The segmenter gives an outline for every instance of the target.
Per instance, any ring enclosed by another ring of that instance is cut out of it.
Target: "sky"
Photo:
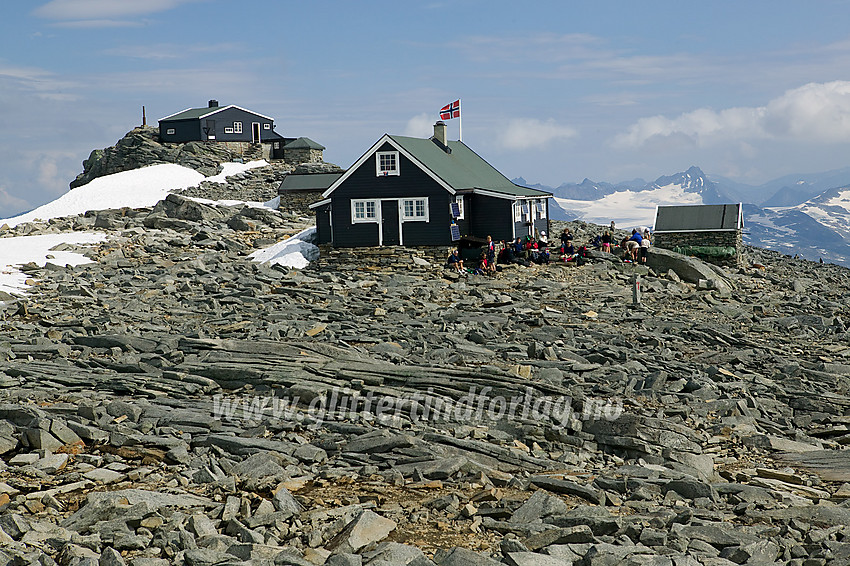
[[[92,149],[110,146],[140,122],[144,105],[149,124],[185,108],[205,106],[210,98],[274,117],[277,132],[287,137],[306,136],[326,146],[325,159],[347,168],[384,133],[428,137],[441,106],[461,98],[463,141],[508,177],[554,186],[584,179],[613,182],[675,174],[695,164],[708,173],[754,185],[788,174],[823,171],[850,166],[850,6],[850,0],[713,2],[544,0],[521,3],[499,0],[414,1],[164,0],[44,0],[3,3],[0,34],[0,219],[29,210],[64,194]],[[458,138],[459,119],[449,121],[449,138]]]

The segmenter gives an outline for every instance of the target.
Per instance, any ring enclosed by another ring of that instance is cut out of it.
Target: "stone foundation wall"
[[[283,211],[289,211],[296,212],[300,214],[313,216],[315,214],[313,210],[309,208],[309,205],[320,200],[322,191],[285,191],[279,193],[280,199],[280,205],[278,210]]]
[[[323,150],[303,148],[297,149],[284,149],[284,162],[296,165],[303,163],[319,163],[323,161]]]
[[[235,158],[241,157],[245,162],[263,159],[268,159],[268,146],[263,144],[256,144],[248,142],[222,141],[217,141],[213,142],[209,142],[226,148],[231,154]]]
[[[407,247],[398,246],[343,248],[335,248],[325,245],[320,245],[320,258],[311,263],[311,267],[321,270],[330,269],[341,271],[360,269],[388,268],[402,270],[442,270],[453,247],[449,246]]]
[[[719,265],[740,267],[744,265],[742,231],[696,232],[658,233],[653,235],[652,245],[661,248],[672,250],[679,247],[703,246],[718,247],[734,247],[737,252],[735,257],[725,258],[701,257],[704,261],[708,261]]]

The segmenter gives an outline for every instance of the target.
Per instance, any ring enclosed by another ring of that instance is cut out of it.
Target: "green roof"
[[[325,150],[325,147],[310,139],[306,137],[300,137],[285,145],[283,149],[306,149]]]
[[[213,108],[207,107],[201,108],[191,108],[180,112],[162,119],[163,120],[176,120],[197,119],[207,114],[220,110],[222,108],[214,107]]]
[[[546,197],[551,195],[551,193],[517,185],[512,182],[461,141],[448,141],[451,153],[446,152],[431,139],[427,139],[391,135],[390,138],[455,190],[464,190],[481,189],[514,196]]]
[[[316,190],[323,191],[330,187],[344,172],[338,172],[336,173],[298,174],[290,174],[285,177],[280,186],[279,190],[284,191],[293,191]]]

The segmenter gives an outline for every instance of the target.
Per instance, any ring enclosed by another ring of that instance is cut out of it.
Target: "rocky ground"
[[[34,283],[31,294],[3,302],[0,356],[0,564],[203,565],[221,564],[336,565],[596,565],[850,564],[850,458],[844,448],[850,441],[850,335],[847,327],[850,271],[751,248],[748,268],[714,271],[718,280],[687,282],[673,271],[657,272],[602,256],[588,264],[507,268],[493,277],[456,276],[436,266],[415,265],[408,270],[340,264],[332,268],[295,270],[256,264],[247,255],[312,224],[308,217],[239,206],[213,208],[174,194],[152,209],[104,211],[6,230],[4,236],[85,229],[105,231],[110,239],[86,251],[96,263],[77,267],[25,266]],[[236,181],[265,197],[262,170]],[[633,305],[633,276],[641,274],[642,302]],[[579,239],[600,228],[571,223]]]

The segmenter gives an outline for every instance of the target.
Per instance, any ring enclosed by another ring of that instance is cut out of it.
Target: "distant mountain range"
[[[514,179],[514,183],[553,192],[556,205],[549,210],[553,219],[570,220],[579,219],[604,225],[613,220],[620,226],[653,226],[656,206],[666,204],[709,204],[735,202],[744,202],[745,243],[815,260],[823,260],[850,266],[850,167],[821,173],[790,175],[757,186],[741,184],[718,176],[709,177],[698,167],[693,166],[683,172],[660,177],[653,182],[638,179],[614,184],[585,179],[580,183],[564,183],[554,188],[538,184],[529,184],[522,178]]]

